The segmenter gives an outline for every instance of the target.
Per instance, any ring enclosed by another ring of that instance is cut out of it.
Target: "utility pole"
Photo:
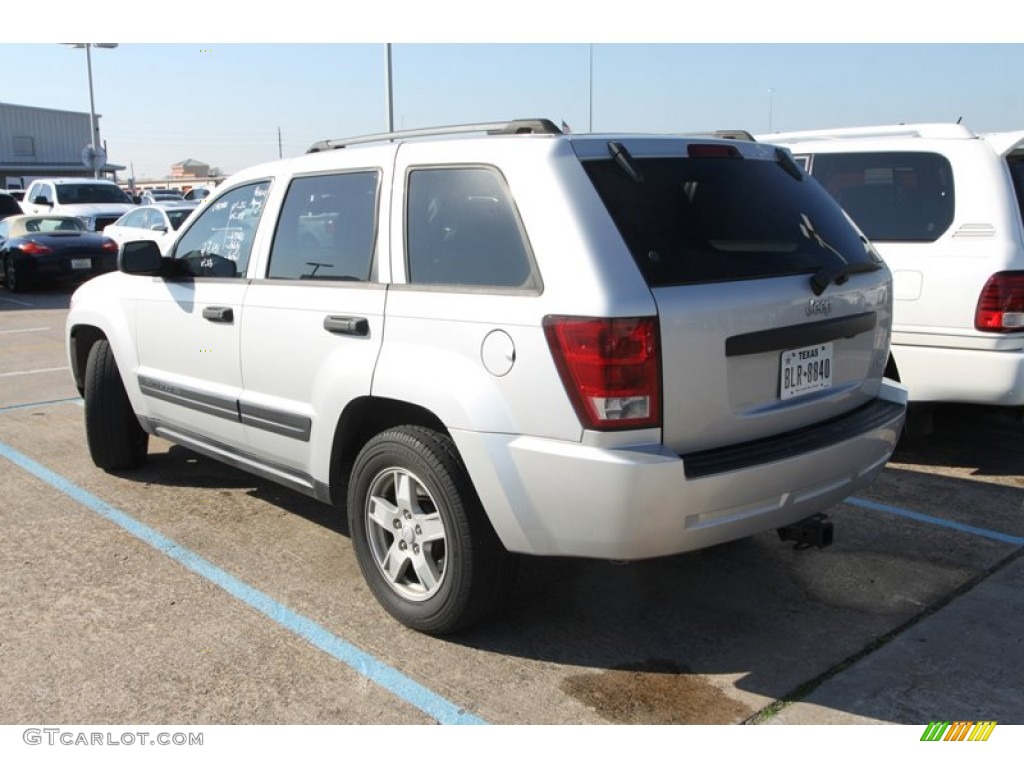
[[[278,135],[279,155],[279,159],[283,158],[283,154],[282,141],[281,130],[278,126]]]

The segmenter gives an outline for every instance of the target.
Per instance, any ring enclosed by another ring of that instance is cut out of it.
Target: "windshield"
[[[807,175],[796,176],[779,162],[727,157],[630,158],[629,163],[636,173],[633,177],[614,159],[585,161],[585,168],[641,270],[651,287],[752,279],[804,273],[816,273],[823,268],[869,266],[877,261],[876,255],[821,186]]]
[[[61,204],[117,203],[131,203],[131,201],[120,188],[112,184],[56,184],[57,198]]]

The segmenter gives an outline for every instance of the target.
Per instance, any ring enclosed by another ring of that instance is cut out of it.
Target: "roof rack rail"
[[[972,139],[978,137],[965,126],[958,123],[912,123],[908,124],[864,126],[859,127],[781,132],[761,135],[761,139],[768,142],[794,140],[826,140],[856,138],[914,138],[937,139]]]
[[[518,119],[512,121],[489,123],[453,125],[365,135],[341,139],[324,140],[314,143],[306,152],[311,153],[346,147],[350,145],[424,137],[470,133],[485,133],[493,135],[530,134],[544,134],[559,135],[563,133],[556,124],[547,119]]]

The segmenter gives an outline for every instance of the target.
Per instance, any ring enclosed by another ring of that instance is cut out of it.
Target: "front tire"
[[[87,359],[84,390],[86,435],[90,454],[95,465],[107,471],[131,469],[141,466],[146,460],[148,445],[148,435],[140,425],[129,400],[108,341],[100,340],[93,344]]]
[[[353,545],[361,571],[376,598],[388,612],[407,627],[429,634],[442,635],[466,628],[493,613],[506,601],[514,581],[518,558],[505,550],[487,519],[450,436],[417,426],[403,426],[381,433],[365,444],[354,465],[348,495],[348,518]]]

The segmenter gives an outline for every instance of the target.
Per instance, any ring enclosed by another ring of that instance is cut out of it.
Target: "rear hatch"
[[[840,418],[872,401],[878,393],[887,356],[891,321],[890,275],[878,255],[819,184],[801,171],[785,151],[768,145],[707,139],[620,139],[602,143],[593,137],[576,143],[577,153],[651,290],[658,307],[662,377],[663,443],[682,454],[762,440]]]

